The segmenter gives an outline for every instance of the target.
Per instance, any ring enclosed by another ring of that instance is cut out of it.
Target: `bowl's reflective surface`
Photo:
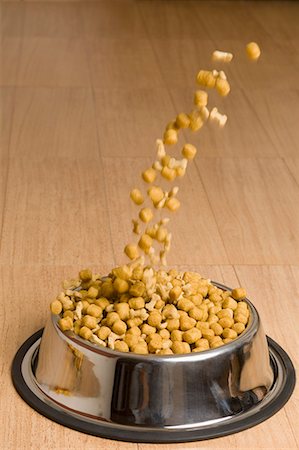
[[[35,370],[36,382],[45,395],[64,407],[92,418],[125,425],[137,425],[147,427],[192,426],[199,423],[211,421],[219,421],[246,410],[263,399],[271,387],[273,380],[273,374],[270,364],[268,346],[257,311],[248,300],[251,313],[249,325],[243,334],[234,341],[219,348],[199,353],[180,355],[159,356],[117,352],[91,344],[72,334],[63,334],[57,326],[57,318],[53,317],[49,320],[44,331]],[[230,289],[216,283],[221,288]]]

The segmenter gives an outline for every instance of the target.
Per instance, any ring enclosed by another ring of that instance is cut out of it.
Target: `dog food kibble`
[[[248,58],[252,60],[256,60],[260,57],[261,51],[257,43],[253,42],[249,42],[246,47],[246,51]]]
[[[173,145],[177,143],[178,139],[178,135],[177,131],[173,129],[168,129],[170,130],[166,130],[164,134],[164,138],[163,140],[164,144],[169,145]]]
[[[183,157],[189,160],[192,160],[195,156],[197,152],[196,147],[191,144],[185,144],[182,150],[182,153]]]
[[[245,331],[250,317],[250,313],[244,288],[237,288],[231,291],[225,291],[215,286],[208,280],[193,272],[180,272],[176,270],[156,270],[143,264],[143,259],[139,258],[126,265],[114,268],[108,276],[102,277],[87,270],[81,271],[78,280],[73,281],[72,288],[64,289],[51,304],[51,312],[58,316],[58,326],[63,331],[71,331],[94,344],[123,352],[132,352],[143,354],[169,355],[203,351],[219,347],[234,340]]]
[[[181,113],[177,116],[176,120],[176,124],[177,128],[188,128],[190,123],[190,119],[187,114],[183,113]]]
[[[199,107],[202,108],[206,106],[208,102],[208,96],[207,92],[200,90],[199,90],[195,92],[194,97],[194,104]]]
[[[215,50],[212,55],[212,60],[215,61],[226,62],[230,62],[233,58],[233,54],[229,52],[219,51],[220,50]]]
[[[136,205],[140,205],[144,202],[144,198],[143,198],[142,194],[139,189],[136,188],[131,191],[130,196],[132,200]]]
[[[133,260],[139,257],[139,252],[137,246],[133,244],[129,244],[125,247],[124,251],[127,256],[132,260]]]
[[[155,181],[157,174],[156,170],[152,168],[150,168],[146,170],[142,173],[142,176],[143,180],[147,183],[151,183]]]

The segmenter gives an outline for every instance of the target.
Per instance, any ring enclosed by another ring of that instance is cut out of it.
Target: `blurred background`
[[[0,318],[3,328],[3,347],[6,351],[0,364],[1,384],[9,394],[1,398],[4,424],[4,448],[37,448],[43,441],[43,448],[93,447],[102,441],[63,428],[50,422],[29,409],[12,390],[8,368],[18,346],[31,334],[44,325],[48,312],[48,305],[58,292],[62,278],[75,276],[80,268],[90,267],[104,274],[117,264],[124,262],[123,246],[132,240],[131,221],[137,210],[129,200],[129,189],[141,185],[140,172],[149,166],[155,158],[155,140],[163,135],[165,125],[179,114],[192,110],[196,74],[201,69],[224,69],[231,85],[231,94],[223,100],[212,93],[210,107],[215,106],[229,117],[224,130],[210,124],[196,134],[184,132],[180,138],[179,147],[189,140],[199,148],[197,158],[188,168],[187,175],[179,182],[181,207],[172,219],[173,244],[168,260],[169,264],[198,270],[205,276],[232,286],[244,285],[261,315],[267,333],[281,344],[298,363],[296,351],[299,279],[299,92],[298,83],[299,61],[299,3],[284,1],[105,0],[91,1],[1,1],[1,46],[0,87],[1,103],[0,198],[1,291],[4,295]],[[231,448],[295,448],[298,443],[297,392],[284,410],[254,430],[211,442],[208,447],[221,446]],[[213,64],[210,56],[215,49],[233,52],[235,59],[228,65]],[[245,45],[254,40],[261,46],[262,55],[255,64],[246,58]],[[104,441],[106,448],[137,448],[136,444],[115,444]],[[155,447],[138,445],[139,449]],[[30,424],[23,423],[30,416]]]

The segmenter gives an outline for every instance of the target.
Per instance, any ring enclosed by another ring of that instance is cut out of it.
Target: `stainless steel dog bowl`
[[[140,355],[115,351],[89,343],[71,332],[62,333],[57,325],[57,318],[50,317],[40,340],[41,333],[34,335],[21,347],[14,360],[12,373],[15,386],[22,397],[41,413],[58,422],[81,431],[109,438],[146,442],[179,442],[214,437],[242,430],[262,421],[280,409],[290,396],[295,382],[294,368],[285,352],[271,340],[267,342],[257,311],[247,299],[250,310],[250,319],[248,327],[235,341],[213,350],[183,355]],[[230,289],[215,282],[221,289]]]

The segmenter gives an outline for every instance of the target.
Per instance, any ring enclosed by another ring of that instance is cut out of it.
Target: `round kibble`
[[[101,307],[96,305],[97,304],[91,304],[87,307],[86,311],[87,315],[88,315],[92,316],[96,318],[100,318],[102,315],[103,310],[102,309]]]
[[[120,278],[116,278],[113,283],[113,286],[116,292],[120,294],[122,294],[128,291],[129,289],[129,285],[127,281]]]
[[[260,57],[261,51],[257,43],[253,42],[251,42],[246,45],[246,51],[248,58],[252,60],[256,60]]]
[[[101,340],[105,341],[107,339],[111,332],[111,329],[109,327],[105,326],[101,326],[99,330],[97,331],[97,335]]]
[[[115,350],[123,352],[129,352],[129,347],[127,343],[123,341],[119,340],[117,340],[116,342],[115,340],[114,348]]]
[[[88,340],[92,335],[92,332],[90,328],[85,326],[83,326],[79,331],[79,336],[83,338]]]
[[[233,299],[237,300],[241,300],[246,298],[246,291],[245,289],[240,287],[232,290],[232,295]]]
[[[127,256],[132,260],[137,259],[139,255],[139,251],[137,246],[133,244],[129,244],[125,247],[124,251]]]
[[[190,123],[190,120],[187,114],[185,113],[181,113],[177,116],[176,120],[176,124],[177,128],[188,128]]]
[[[136,188],[130,192],[130,197],[132,200],[136,205],[140,205],[144,202],[144,198],[140,190]]]
[[[196,147],[191,144],[185,144],[182,150],[182,153],[183,157],[189,160],[195,159],[194,158],[197,152]]]
[[[164,144],[169,145],[175,145],[178,141],[178,134],[176,130],[174,129],[168,129],[170,130],[166,130],[164,134],[164,138],[163,140]]]
[[[56,300],[51,303],[50,307],[52,314],[57,315],[59,315],[62,311],[62,303],[58,300]]]
[[[243,323],[237,322],[232,325],[232,330],[236,331],[238,335],[242,333],[245,329],[245,324]]]
[[[126,332],[127,328],[127,326],[125,322],[119,319],[114,322],[112,326],[112,331],[117,334],[120,335],[124,334]]]
[[[82,319],[82,325],[87,328],[92,329],[96,328],[97,324],[97,318],[89,315],[85,315]]]
[[[155,181],[157,174],[156,170],[154,168],[150,167],[149,169],[145,170],[142,174],[142,179],[147,183],[153,183]]]
[[[153,211],[149,208],[144,208],[140,210],[139,217],[142,222],[146,223],[150,222],[153,218]]]
[[[183,340],[189,344],[193,344],[197,341],[202,337],[202,335],[201,331],[197,328],[193,328],[183,333]]]

